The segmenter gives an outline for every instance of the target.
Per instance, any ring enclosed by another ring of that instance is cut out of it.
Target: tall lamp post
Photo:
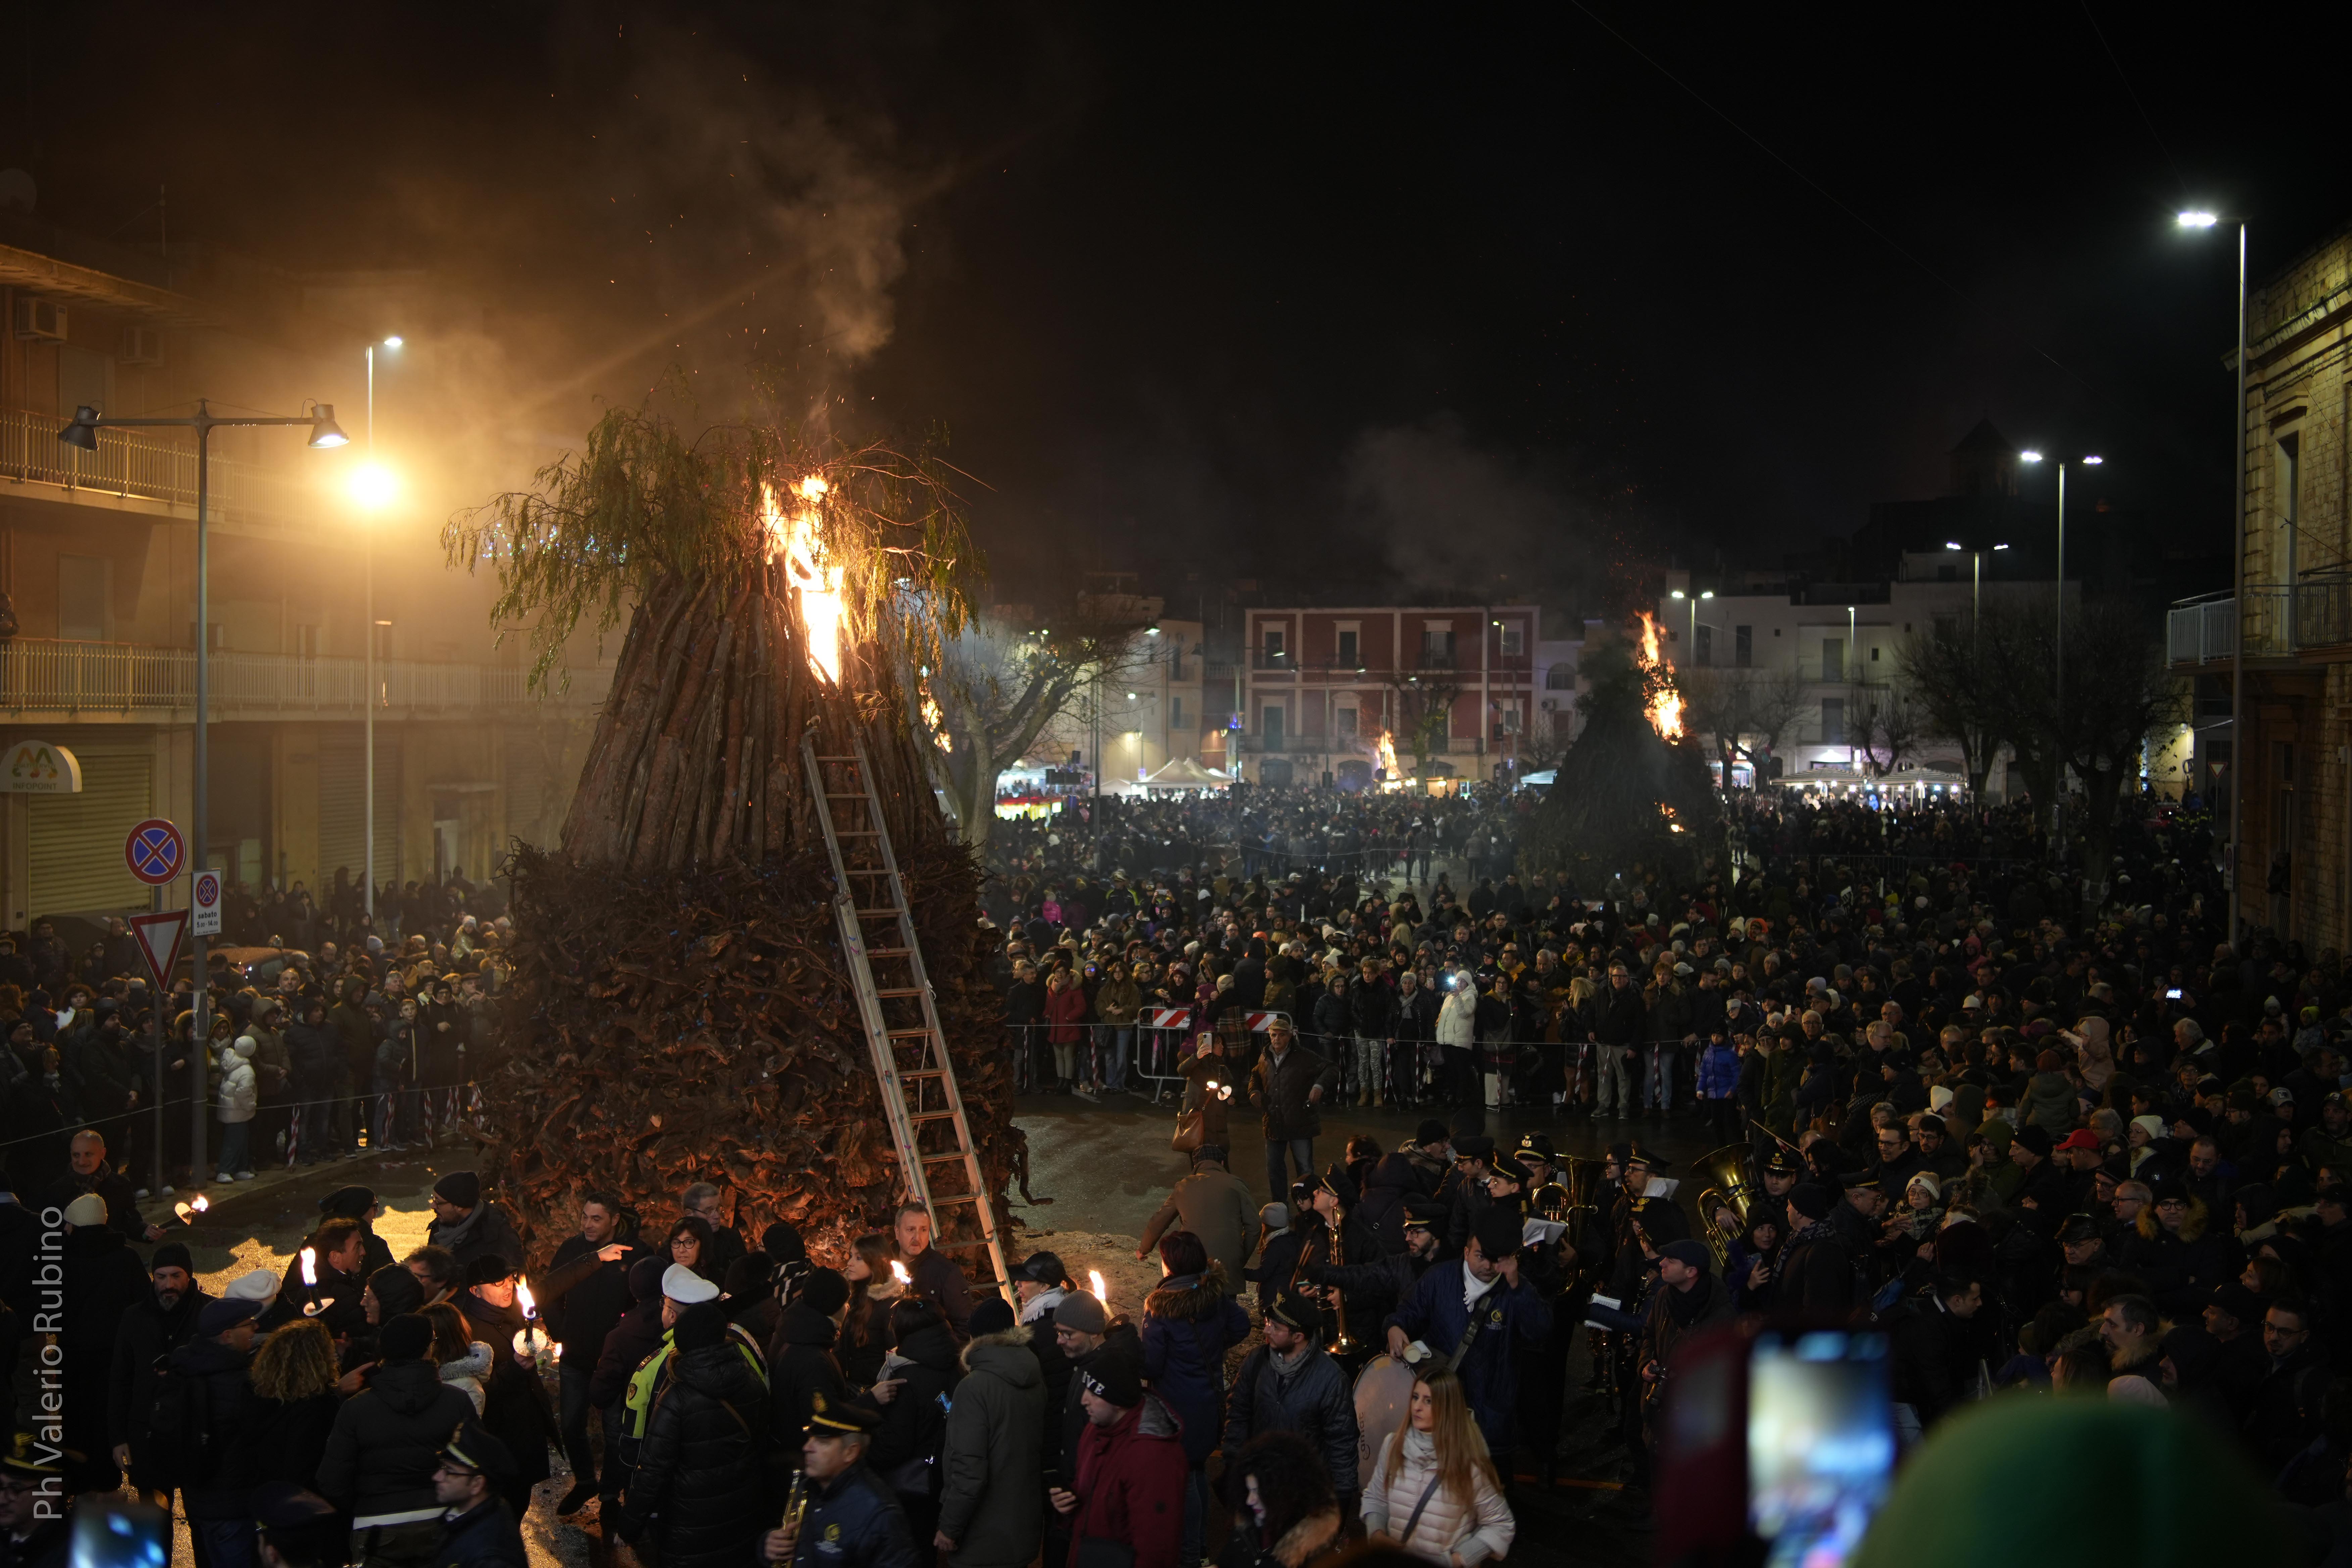
[[[1972,652],[1980,640],[1977,631],[1977,625],[1980,618],[1981,560],[1984,550],[1968,550],[1972,558],[1972,586],[1971,607]],[[1957,542],[1948,542],[1945,547],[1949,552],[1958,552],[1966,548]],[[2006,543],[1997,543],[1990,547],[1994,552],[2006,551],[2011,547]]]
[[[372,934],[375,911],[374,801],[375,767],[374,724],[378,698],[375,658],[380,623],[373,614],[373,528],[370,528],[365,547],[363,809],[363,906]],[[365,449],[370,464],[353,479],[353,495],[366,510],[380,510],[390,503],[398,487],[390,474],[373,464],[373,433],[376,344],[372,343],[365,349],[366,391]],[[404,338],[396,334],[383,339],[381,347],[396,351],[404,345]]]
[[[2056,521],[2056,557],[2053,647],[2054,713],[2060,736],[2063,734],[2063,683],[2064,513],[2067,459],[2057,460]],[[2063,850],[2062,806],[2063,759],[2059,759],[2059,774],[2053,783],[2053,843]],[[2104,458],[2095,454],[2081,456],[2075,462],[2084,468],[2103,466]],[[2037,464],[2044,459],[2042,452],[2028,449],[2018,454],[2021,461]]]
[[[2238,942],[2242,918],[2241,862],[2243,783],[2248,745],[2243,731],[2243,628],[2245,614],[2245,541],[2246,485],[2245,426],[2248,321],[2248,222],[2242,216],[2236,221],[2238,268],[2234,407],[2231,463],[2235,479],[2232,489],[2233,621],[2231,656],[2231,755],[2226,780],[2231,802],[2227,854],[2229,932],[2231,943]],[[2175,223],[2183,229],[2200,231],[2213,228],[2222,220],[2212,211],[2193,210],[2179,213]]]
[[[192,802],[194,868],[205,868],[208,820],[208,726],[209,637],[206,622],[208,579],[207,524],[210,433],[219,427],[308,426],[311,448],[331,448],[346,445],[349,438],[334,420],[332,405],[314,404],[310,414],[299,416],[214,416],[205,399],[198,399],[196,414],[182,417],[106,418],[92,405],[79,405],[72,421],[58,433],[59,442],[84,451],[96,451],[100,427],[171,427],[193,429],[196,435],[197,470],[195,534],[195,675]],[[190,1114],[192,1177],[200,1178],[206,1145],[207,1060],[210,1037],[206,940],[192,934],[195,1049],[190,1053],[192,1090]]]

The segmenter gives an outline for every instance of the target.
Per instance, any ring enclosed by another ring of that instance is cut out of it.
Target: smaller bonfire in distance
[[[1703,748],[1683,731],[1681,697],[1660,654],[1658,626],[1645,612],[1626,636],[1588,647],[1582,664],[1591,689],[1579,703],[1586,725],[1557,770],[1555,780],[1521,845],[1523,873],[1569,872],[1580,889],[1590,894],[1612,877],[1641,867],[1668,869],[1679,877],[1693,877],[1722,847],[1722,813]]]

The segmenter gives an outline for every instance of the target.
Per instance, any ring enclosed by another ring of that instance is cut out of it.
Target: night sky
[[[1081,570],[1137,570],[1178,603],[1243,577],[1281,595],[1466,587],[1595,607],[1628,562],[1765,564],[1860,524],[1869,501],[1939,494],[1947,449],[1982,415],[2021,443],[2106,455],[2098,494],[2179,536],[2227,537],[2234,253],[2225,230],[2183,239],[2170,219],[2186,204],[2251,215],[2256,279],[2352,216],[2322,36],[2217,37],[2155,7],[1855,9],[1838,16],[1616,6],[1502,12],[1005,6],[599,5],[47,7],[26,11],[0,124],[0,162],[37,175],[44,217],[104,237],[151,238],[154,187],[167,184],[174,238],[219,240],[289,267],[428,266],[478,294],[531,399],[517,416],[560,434],[585,427],[600,396],[635,401],[674,363],[695,377],[710,416],[731,416],[758,386],[845,435],[944,429],[1000,581],[1034,585]]]

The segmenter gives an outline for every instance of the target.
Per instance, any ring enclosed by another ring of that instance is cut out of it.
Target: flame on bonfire
[[[787,516],[772,488],[762,486],[762,521],[768,542],[767,560],[783,559],[786,572],[799,594],[802,619],[808,637],[810,663],[829,681],[838,683],[843,637],[846,620],[842,565],[827,562],[818,526],[820,506],[829,488],[822,477],[811,474],[802,479],[795,489],[801,504]]]
[[[1683,700],[1671,684],[1671,676],[1662,658],[1663,636],[1654,617],[1646,611],[1641,614],[1642,636],[1638,664],[1644,676],[1644,685],[1653,690],[1647,705],[1649,721],[1661,738],[1673,742],[1683,735]]]
[[[944,750],[952,750],[952,739],[945,723],[943,710],[925,682],[920,688],[920,712],[933,741]]]
[[[1396,778],[1399,774],[1398,762],[1391,732],[1384,728],[1379,732],[1376,748],[1380,765],[1388,778]]]

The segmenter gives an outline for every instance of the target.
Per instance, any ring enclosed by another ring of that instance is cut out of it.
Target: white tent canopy
[[[1193,759],[1180,757],[1171,761],[1140,782],[1145,789],[1192,789],[1225,787],[1232,782],[1226,775],[1206,767]]]

